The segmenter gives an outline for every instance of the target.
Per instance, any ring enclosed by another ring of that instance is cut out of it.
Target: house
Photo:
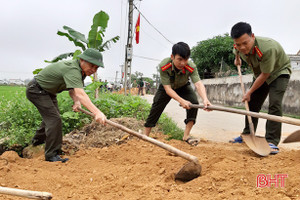
[[[24,81],[23,81],[20,79],[9,79],[9,85],[25,85]]]
[[[300,70],[300,49],[297,54],[286,54],[289,56],[291,63],[292,69],[295,70]]]

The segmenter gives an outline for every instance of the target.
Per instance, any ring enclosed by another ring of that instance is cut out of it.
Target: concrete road
[[[240,135],[244,127],[244,115],[230,113],[218,111],[213,111],[209,112],[199,109],[196,123],[191,132],[191,136],[192,135],[199,138],[203,138],[209,140],[217,142],[227,142],[231,139]],[[164,111],[164,112],[175,121],[180,128],[184,129],[185,127],[184,120],[186,116],[186,111],[178,105],[180,104],[172,99]],[[300,127],[298,126],[286,124],[282,124],[282,139],[286,138],[289,134],[295,131],[300,129]],[[259,119],[258,127],[256,133],[258,135],[265,136],[265,127],[266,119]],[[295,149],[300,149],[300,143],[296,143],[284,144],[282,143],[278,146]],[[151,105],[153,101],[153,95],[146,95],[142,97],[147,100]]]

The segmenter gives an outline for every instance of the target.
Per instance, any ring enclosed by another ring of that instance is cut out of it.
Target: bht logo
[[[280,184],[280,187],[285,187],[285,178],[289,177],[288,176],[287,174],[275,174],[273,179],[270,174],[264,175],[266,174],[259,174],[256,179],[257,185],[258,188],[271,187],[271,184],[274,184],[274,188],[275,187],[277,188]]]

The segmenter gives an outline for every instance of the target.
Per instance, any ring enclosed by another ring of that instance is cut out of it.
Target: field
[[[10,101],[20,94],[24,94],[25,96],[25,92],[26,88],[25,87],[17,86],[0,86],[0,99],[1,97],[0,106],[1,109],[3,105],[4,106]]]

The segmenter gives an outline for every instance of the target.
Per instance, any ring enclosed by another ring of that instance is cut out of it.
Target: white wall
[[[240,85],[239,76],[231,76],[233,77],[228,77],[212,79],[206,79],[202,80],[206,88],[209,100],[213,103],[222,105],[227,106],[233,106],[244,107],[244,103],[241,102],[242,96],[242,90]],[[283,112],[293,114],[300,115],[300,70],[293,70],[293,71],[288,87],[284,96],[283,103]],[[243,75],[242,79],[245,85],[246,91],[248,87],[249,88],[252,81],[252,75]],[[268,104],[268,97],[262,109],[267,110]]]

